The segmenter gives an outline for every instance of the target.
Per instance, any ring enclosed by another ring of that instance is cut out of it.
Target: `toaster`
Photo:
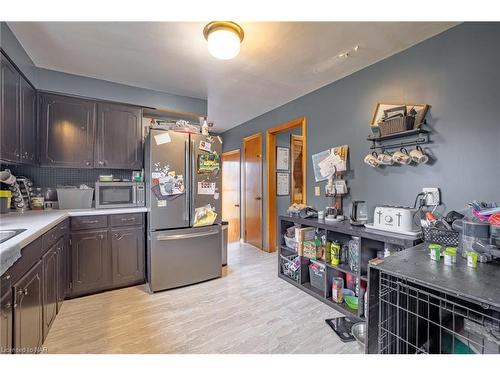
[[[375,207],[374,216],[373,228],[388,231],[401,233],[418,232],[420,229],[414,221],[414,216],[417,211],[417,208],[387,206]]]

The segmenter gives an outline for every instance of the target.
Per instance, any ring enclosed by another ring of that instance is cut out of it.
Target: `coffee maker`
[[[366,202],[365,201],[357,200],[359,201],[354,201],[351,203],[351,207],[350,224],[352,225],[361,226],[367,223],[368,219]]]

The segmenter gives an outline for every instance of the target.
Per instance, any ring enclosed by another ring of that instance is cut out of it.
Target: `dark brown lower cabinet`
[[[50,328],[56,317],[57,313],[58,289],[58,277],[59,271],[58,269],[57,244],[54,244],[45,254],[42,259],[43,275],[43,302],[44,340],[49,333]]]
[[[40,259],[20,280],[15,283],[13,288],[15,305],[14,310],[14,347],[16,353],[34,353],[40,351],[44,340],[43,333],[43,301],[42,262]]]
[[[12,296],[12,292],[10,289],[0,300],[0,354],[6,354],[10,353],[12,349],[13,320],[13,311]]]
[[[71,288],[73,296],[88,293],[105,289],[110,286],[110,274],[109,270],[110,264],[109,259],[108,230],[95,230],[93,231],[87,231],[72,233],[71,238],[71,248],[72,286]]]
[[[111,230],[112,272],[113,286],[117,286],[144,281],[144,227],[134,227],[132,228],[115,229]]]
[[[68,262],[67,249],[67,244],[68,240],[66,235],[60,239],[56,245],[57,261],[58,268],[57,291],[57,312],[59,313],[66,294],[67,282],[67,266]]]

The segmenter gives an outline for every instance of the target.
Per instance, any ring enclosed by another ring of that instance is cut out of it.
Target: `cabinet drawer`
[[[1,276],[2,286],[2,295],[4,291],[4,279],[7,285],[10,281],[13,284],[18,280],[40,259],[43,254],[42,245],[42,238],[39,237],[21,250],[21,257]]]
[[[135,213],[131,214],[126,214],[110,215],[110,220],[111,226],[116,227],[125,226],[138,225],[142,225],[143,223],[143,214],[141,213]]]
[[[44,234],[42,236],[42,246],[44,252],[46,250],[56,243],[58,238],[59,238],[58,233],[58,227],[56,226],[48,231]]]
[[[71,218],[71,230],[81,230],[99,228],[104,228],[108,226],[108,219],[107,215],[98,215],[94,216],[87,216],[75,217]]]

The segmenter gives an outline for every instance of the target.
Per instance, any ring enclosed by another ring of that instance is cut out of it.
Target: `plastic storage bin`
[[[315,262],[311,261],[310,265],[309,266],[309,270],[310,282],[311,286],[323,292],[325,291],[325,278],[326,268],[325,266]]]
[[[62,188],[57,188],[57,192],[59,207],[59,209],[86,209],[92,207],[92,201],[94,189],[90,188],[90,189],[63,188]]]

